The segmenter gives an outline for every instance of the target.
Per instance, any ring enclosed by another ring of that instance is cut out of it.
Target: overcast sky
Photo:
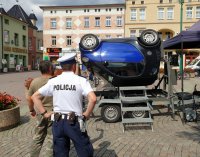
[[[23,8],[28,15],[33,11],[37,17],[38,19],[37,25],[39,29],[42,29],[42,11],[39,6],[54,6],[71,5],[77,5],[82,4],[80,5],[97,4],[108,4],[119,3],[123,3],[126,1],[124,0],[17,0],[19,1],[17,4],[16,0],[0,0],[0,3],[5,10],[6,11],[8,11],[13,5],[18,4]]]

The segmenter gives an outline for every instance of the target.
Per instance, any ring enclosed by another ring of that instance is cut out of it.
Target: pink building
[[[119,38],[124,37],[124,22],[125,4],[103,4],[99,5],[91,5],[69,6],[44,6],[40,7],[43,11],[43,30],[44,50],[46,54],[47,48],[51,48],[52,52],[48,52],[49,55],[52,61],[58,58],[62,53],[55,53],[53,49],[62,48],[62,52],[65,53],[71,50],[78,51],[78,47],[81,37],[85,34],[91,33],[97,35],[100,39],[111,38]]]

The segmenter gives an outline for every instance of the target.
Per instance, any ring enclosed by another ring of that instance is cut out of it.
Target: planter
[[[0,131],[1,131],[5,130],[10,129],[16,126],[20,123],[20,110],[19,105],[15,107],[7,110],[0,111]]]

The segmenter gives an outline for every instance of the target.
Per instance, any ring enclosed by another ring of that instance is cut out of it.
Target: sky
[[[28,15],[33,12],[36,16],[38,19],[37,25],[40,30],[42,29],[42,24],[43,26],[42,19],[42,11],[39,6],[55,6],[72,5],[79,5],[98,4],[108,4],[119,3],[123,3],[126,1],[124,0],[0,0],[0,7],[3,7],[7,12],[13,5],[17,4],[21,6],[25,11],[27,14]],[[16,2],[17,1],[19,2]]]

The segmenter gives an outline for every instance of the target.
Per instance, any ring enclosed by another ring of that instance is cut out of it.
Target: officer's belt
[[[76,113],[72,112],[68,113],[69,114],[59,113],[57,112],[53,114],[54,116],[53,121],[58,121],[62,119],[66,119],[72,122],[77,122],[78,121],[78,117],[80,117],[74,114]]]

